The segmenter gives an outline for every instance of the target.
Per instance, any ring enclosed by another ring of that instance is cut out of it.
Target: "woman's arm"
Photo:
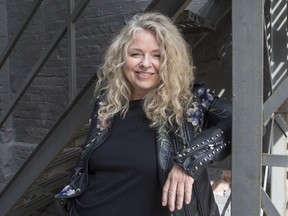
[[[190,122],[186,122],[181,133],[186,138],[189,143],[188,147],[183,150],[182,152],[178,153],[174,159],[175,163],[168,176],[163,188],[162,203],[164,206],[168,205],[170,211],[174,211],[176,207],[179,211],[182,207],[184,202],[188,204],[191,200],[192,187],[195,180],[201,171],[202,171],[211,163],[215,161],[220,161],[230,154],[231,148],[230,144],[231,140],[232,114],[232,107],[231,103],[217,97],[212,97],[204,88],[197,90],[197,103],[202,105],[198,109],[194,107]],[[194,138],[189,132],[199,125],[204,125],[205,130],[199,134]]]
[[[205,120],[204,124],[206,128],[193,139],[189,140],[189,147],[185,149],[174,157],[175,162],[180,166],[191,176],[195,179],[199,174],[202,171],[210,164],[213,162],[222,160],[231,153],[231,139],[232,117],[232,107],[231,103],[227,101],[217,97],[215,97],[212,102],[209,108],[205,114]]]

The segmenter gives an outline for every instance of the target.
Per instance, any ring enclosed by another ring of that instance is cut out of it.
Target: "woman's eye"
[[[156,54],[155,53],[154,58],[160,59],[161,55],[160,54]]]
[[[132,57],[136,57],[142,55],[139,53],[132,53],[131,55]]]

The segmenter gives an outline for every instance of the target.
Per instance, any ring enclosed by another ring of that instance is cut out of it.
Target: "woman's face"
[[[150,91],[158,86],[161,80],[159,75],[159,71],[161,64],[160,57],[160,50],[159,45],[154,35],[150,32],[143,29],[141,29],[136,32],[132,41],[128,48],[126,60],[124,66],[124,70],[125,76],[131,85],[131,89],[132,95],[131,100],[141,99]]]

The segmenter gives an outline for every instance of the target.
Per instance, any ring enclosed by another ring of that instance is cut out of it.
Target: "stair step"
[[[181,14],[177,19],[176,21],[178,25],[179,25],[181,30],[184,34],[191,33],[203,33],[207,32],[216,31],[216,25],[212,22],[197,14],[189,10],[184,10]]]
[[[16,206],[5,215],[7,216],[24,216],[33,215],[34,212],[34,215],[40,215],[34,210],[38,210],[45,207],[46,205],[54,200],[54,196],[51,192],[50,194],[45,194],[40,197],[37,197],[37,199],[29,200],[31,201],[21,204],[23,205],[18,205]]]
[[[27,215],[32,214],[33,216],[33,211],[38,210],[45,207],[49,203],[53,201],[56,192],[67,183],[70,174],[69,170],[74,166],[79,156],[81,149],[80,147],[67,147],[59,154],[56,157],[48,166],[46,170],[38,177],[29,189],[25,194],[23,194],[22,198],[18,200],[14,207],[9,211],[8,215],[19,216]]]

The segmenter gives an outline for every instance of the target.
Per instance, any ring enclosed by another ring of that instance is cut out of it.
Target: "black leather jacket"
[[[206,169],[209,164],[216,161],[220,161],[230,154],[231,132],[231,118],[232,108],[230,103],[217,97],[213,97],[207,93],[208,92],[199,85],[194,92],[194,100],[193,107],[187,111],[187,120],[177,135],[172,132],[164,134],[157,134],[158,173],[160,182],[163,187],[169,173],[174,163],[178,163],[185,171],[195,179],[193,186],[192,201],[187,206],[185,203],[181,210],[175,210],[170,216],[219,216],[218,208],[215,202],[213,193]],[[97,98],[91,118],[91,123],[89,132],[78,162],[70,179],[69,184],[55,197],[68,200],[81,194],[85,189],[88,183],[88,161],[91,153],[103,143],[109,135],[110,131],[110,127],[102,127],[99,123],[97,116],[98,107],[104,96],[102,95]]]

